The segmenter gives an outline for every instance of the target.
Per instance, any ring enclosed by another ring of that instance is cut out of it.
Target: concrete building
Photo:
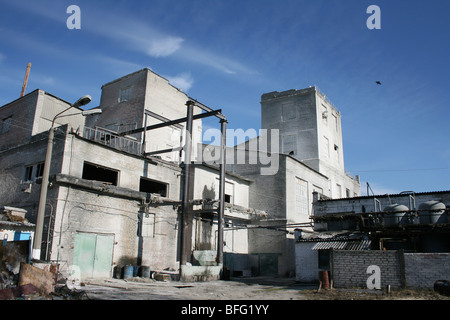
[[[130,265],[148,265],[154,270],[180,270],[180,210],[182,197],[183,149],[185,138],[185,124],[180,122],[153,130],[144,130],[148,126],[186,117],[186,102],[193,99],[164,79],[146,68],[103,85],[100,105],[101,115],[83,117],[79,108],[57,119],[50,173],[50,180],[44,224],[42,259],[58,262],[68,274],[72,266],[79,267],[82,278],[111,276],[115,267]],[[267,93],[262,96],[262,129],[279,131],[278,150],[272,142],[262,148],[258,137],[256,151],[250,141],[228,151],[238,151],[243,145],[246,157],[256,152],[259,161],[264,153],[272,163],[268,171],[266,162],[233,162],[238,153],[228,152],[234,160],[229,162],[225,179],[225,193],[224,264],[231,273],[247,275],[291,275],[295,272],[294,227],[311,228],[312,192],[335,198],[360,194],[359,180],[346,175],[344,168],[340,114],[315,87],[309,89]],[[26,209],[29,222],[35,222],[36,218],[49,129],[56,114],[72,105],[39,89],[0,108],[0,156],[0,205]],[[217,207],[219,190],[219,170],[216,163],[203,163],[202,129],[201,119],[196,119],[192,130],[193,142],[190,231],[188,249],[191,253],[190,264],[206,267],[213,265],[218,239]],[[205,109],[195,107],[194,115],[200,115]]]
[[[130,265],[150,266],[151,270],[178,273],[180,249],[180,219],[182,167],[179,162],[179,149],[169,151],[162,156],[147,155],[147,149],[168,149],[179,145],[184,132],[184,125],[167,127],[159,131],[125,135],[121,133],[151,124],[185,117],[188,96],[168,83],[164,78],[144,69],[102,86],[101,115],[84,118],[79,110],[70,109],[65,117],[57,118],[42,242],[41,259],[58,263],[63,274],[71,274],[72,270],[79,271],[81,278],[112,276],[115,269]],[[38,89],[0,108],[0,205],[26,209],[26,217],[31,223],[36,221],[41,186],[40,181],[47,148],[48,131],[54,116],[72,105]],[[218,171],[216,167],[199,165],[193,167],[192,200],[192,238],[187,248],[193,254],[190,263],[206,267],[214,263],[201,255],[204,251],[217,250],[217,216],[213,210],[217,208],[218,186]],[[233,174],[225,177],[229,199],[225,213],[225,219],[230,229],[224,231],[225,251],[248,254],[246,225],[265,216],[265,212],[249,209],[248,189],[251,181]],[[201,120],[194,120],[193,144],[201,139]],[[194,271],[191,275],[192,279],[207,277],[208,270],[204,269],[200,276]],[[203,112],[197,109],[194,114]]]
[[[262,130],[266,130],[267,136],[249,140],[241,145],[236,146],[231,158],[227,160],[229,170],[254,181],[250,186],[250,207],[265,210],[268,214],[268,218],[265,222],[266,229],[254,229],[249,244],[251,244],[250,253],[270,256],[271,262],[266,264],[267,271],[260,269],[261,274],[276,274],[282,276],[295,274],[295,249],[294,229],[300,227],[312,230],[313,193],[316,192],[329,198],[351,197],[360,195],[360,185],[359,176],[352,177],[345,173],[341,121],[341,114],[315,86],[306,89],[262,94],[261,100]],[[260,174],[267,165],[260,162],[250,163],[249,159],[253,156],[253,160],[260,158],[254,155],[269,154],[272,161],[277,164],[271,173]],[[247,157],[245,163],[241,163],[237,160],[238,152],[245,150]],[[278,136],[271,133],[278,132]]]
[[[278,129],[280,137],[279,146],[279,153],[289,155],[328,178],[328,185],[321,193],[333,198],[353,197],[360,194],[360,185],[358,177],[352,178],[346,173],[344,165],[344,153],[341,122],[341,114],[318,88],[314,86],[306,89],[267,93],[262,95],[261,101],[262,111],[262,128],[267,130]]]

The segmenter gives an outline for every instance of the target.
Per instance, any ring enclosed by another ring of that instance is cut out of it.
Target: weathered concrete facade
[[[185,117],[187,96],[154,73],[145,69],[103,86],[102,101],[102,116],[89,116],[84,127],[84,119],[80,114],[62,118],[68,122],[57,122],[55,132],[41,254],[42,259],[58,262],[63,273],[70,274],[72,268],[79,268],[82,278],[112,276],[115,268],[130,265],[150,266],[154,270],[179,270],[180,208],[181,203],[182,171],[178,157],[156,157],[145,155],[148,144],[154,143],[153,150],[170,147],[172,140],[181,145],[184,126],[171,126],[161,131],[119,136],[118,133],[148,125]],[[0,160],[1,178],[0,200],[2,204],[27,209],[27,218],[32,222],[36,221],[41,186],[40,178],[44,164],[49,129],[53,116],[71,105],[40,90],[0,108],[0,118],[5,120],[2,124]],[[196,164],[194,168],[191,198],[193,202],[191,252],[217,249],[217,214],[211,210],[217,208],[219,183],[217,167]],[[224,251],[248,254],[248,238],[246,225],[265,216],[263,212],[248,208],[249,200],[248,191],[251,181],[234,174],[226,175],[227,206],[225,213]],[[193,146],[197,145],[201,136],[201,120],[196,120],[193,135]],[[202,263],[192,257],[192,263]],[[180,154],[178,149],[170,154]],[[194,268],[192,277],[196,279]]]
[[[354,178],[347,175],[345,171],[341,119],[341,114],[329,101],[324,94],[319,91],[317,86],[300,90],[292,90],[281,92],[274,92],[263,94],[261,99],[262,115],[262,129],[278,129],[280,134],[279,147],[281,153],[289,155],[329,178],[329,184],[321,193],[333,198],[351,197],[360,195],[360,185],[358,177]]]

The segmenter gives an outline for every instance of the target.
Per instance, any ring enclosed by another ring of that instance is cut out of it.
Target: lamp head
[[[73,104],[72,107],[76,107],[77,108],[86,105],[92,101],[92,99],[90,95],[86,95],[82,97]]]

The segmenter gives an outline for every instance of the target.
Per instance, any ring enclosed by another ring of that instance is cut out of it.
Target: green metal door
[[[81,279],[92,278],[110,277],[112,263],[113,245],[113,235],[107,235],[84,233],[77,233],[75,239],[73,262],[73,264],[80,268],[81,275]]]
[[[263,254],[259,254],[259,272],[261,276],[274,276],[278,275],[278,254],[274,253],[267,253]]]

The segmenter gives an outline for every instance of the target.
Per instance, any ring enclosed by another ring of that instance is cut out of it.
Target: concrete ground
[[[166,282],[149,279],[135,278],[125,280],[116,278],[89,280],[84,282],[84,285],[79,288],[85,292],[87,298],[93,300],[302,300],[309,299],[301,292],[305,290],[317,290],[318,285],[312,285],[296,284],[295,279],[271,278],[257,277],[259,278],[245,278],[228,281],[192,282],[168,281]]]
[[[125,280],[112,278],[106,279],[98,279],[85,281],[79,290],[83,292],[82,299],[97,300],[195,300],[207,301],[246,300],[256,301],[261,300],[271,301],[310,300],[444,300],[449,301],[450,297],[444,296],[430,290],[400,290],[394,291],[389,294],[383,290],[345,289],[319,290],[318,284],[297,284],[294,278],[270,278],[266,277],[244,278],[235,278],[229,281],[192,282],[170,281],[156,281],[152,279],[146,279],[137,277]]]

